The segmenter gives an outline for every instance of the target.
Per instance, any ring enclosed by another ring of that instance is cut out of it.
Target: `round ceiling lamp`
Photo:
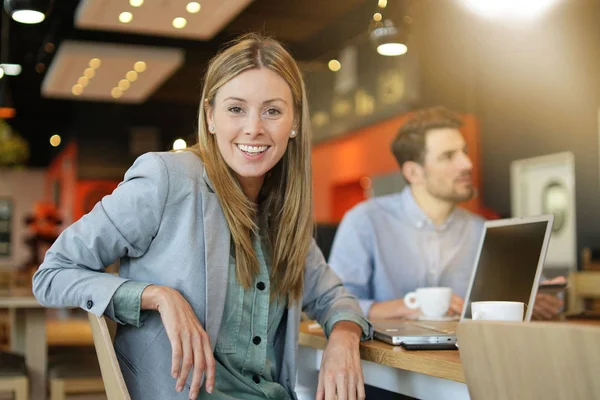
[[[376,48],[378,53],[385,56],[397,56],[405,54],[409,49],[402,38],[398,29],[390,19],[386,19],[382,21],[372,21],[369,35],[370,39]]]
[[[5,0],[4,5],[5,9],[12,19],[20,23],[27,24],[34,24],[41,23],[46,17],[50,10],[52,0]]]

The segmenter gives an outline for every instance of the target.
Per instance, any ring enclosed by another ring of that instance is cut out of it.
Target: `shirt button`
[[[258,375],[253,375],[252,379],[256,384],[260,383],[260,379]]]
[[[93,302],[92,300],[88,300],[86,305],[88,310],[92,308],[94,303]]]
[[[256,286],[258,290],[263,291],[266,287],[265,283],[263,282],[258,282]]]
[[[253,339],[253,343],[256,345],[259,345],[261,342],[261,338],[259,336],[255,336]]]

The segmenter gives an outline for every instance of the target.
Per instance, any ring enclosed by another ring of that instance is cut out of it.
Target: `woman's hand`
[[[189,399],[196,399],[199,392],[203,373],[206,373],[206,392],[211,393],[214,387],[215,377],[215,362],[208,335],[201,325],[187,300],[176,290],[169,287],[150,285],[142,292],[142,309],[153,309],[159,312],[172,348],[172,363],[171,374],[177,380],[175,388],[178,392],[182,392],[188,376],[193,366],[193,375]]]
[[[364,382],[359,351],[359,344],[362,333],[361,329],[357,324],[347,321],[341,321],[335,324],[323,356],[319,376],[316,400],[365,400]]]

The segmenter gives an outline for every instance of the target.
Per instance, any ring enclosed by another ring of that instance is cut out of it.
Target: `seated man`
[[[463,122],[454,114],[441,106],[415,112],[401,128],[391,147],[408,186],[400,193],[374,198],[359,204],[347,213],[339,226],[332,246],[329,263],[350,291],[358,297],[364,313],[371,319],[387,319],[409,317],[417,312],[406,307],[403,300],[404,295],[420,287],[444,286],[453,288],[453,296],[450,314],[461,314],[484,222],[482,218],[456,206],[460,202],[470,199],[475,193],[472,181],[472,163],[468,156],[466,143],[459,129]],[[549,318],[560,311],[562,301],[553,296],[539,295],[536,301],[534,317]]]

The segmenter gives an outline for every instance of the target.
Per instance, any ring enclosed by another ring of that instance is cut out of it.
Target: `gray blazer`
[[[125,175],[125,179],[111,195],[105,197],[90,212],[65,230],[46,254],[44,261],[32,279],[34,294],[43,305],[51,307],[80,307],[97,315],[105,314],[114,319],[112,295],[128,279],[176,288],[188,300],[209,336],[214,351],[223,314],[228,278],[228,263],[230,251],[230,232],[219,201],[211,186],[201,160],[191,152],[175,153],[148,153],[138,158]],[[356,299],[344,289],[338,277],[326,264],[321,252],[313,241],[307,255],[302,303],[290,306],[283,318],[274,343],[279,375],[277,379],[290,393],[294,393],[299,327],[302,311],[323,324],[336,312],[347,311],[363,316]],[[171,376],[171,347],[159,314],[153,311],[144,311],[144,327],[138,328],[128,325],[119,326],[114,346],[132,399],[188,399],[191,373],[185,390],[181,393],[174,391],[175,381]],[[120,276],[99,273],[120,257]]]

